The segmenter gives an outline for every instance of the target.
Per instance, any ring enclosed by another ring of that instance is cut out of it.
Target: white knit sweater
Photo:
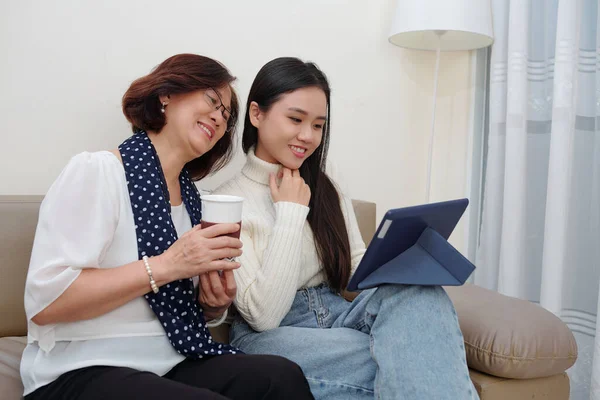
[[[235,273],[236,283],[238,288],[235,305],[242,316],[254,330],[262,331],[278,327],[290,309],[296,293],[299,289],[318,285],[326,280],[326,276],[318,257],[311,229],[306,219],[310,208],[296,203],[286,202],[273,203],[269,186],[269,173],[278,173],[280,165],[268,163],[256,157],[253,150],[249,150],[246,165],[239,174],[215,190],[214,194],[226,194],[244,197],[241,238],[243,245],[243,255],[238,259],[242,265]],[[365,246],[361,236],[351,202],[347,197],[342,196],[342,210],[344,214],[348,231],[353,273],[365,252]]]

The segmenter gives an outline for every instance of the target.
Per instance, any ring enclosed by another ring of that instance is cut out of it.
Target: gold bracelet
[[[154,279],[153,278],[152,271],[147,256],[143,256],[142,259],[144,263],[146,270],[150,280],[150,284],[151,288],[154,293],[158,293],[159,289]]]

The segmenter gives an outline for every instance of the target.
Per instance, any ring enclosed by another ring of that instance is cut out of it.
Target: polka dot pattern
[[[177,233],[172,221],[169,195],[159,159],[151,142],[145,132],[138,132],[118,146],[124,166],[135,223],[138,245],[138,255],[140,259],[145,255],[149,257],[159,255],[169,248],[177,239]],[[172,282],[160,288],[158,293],[149,292],[145,298],[163,326],[170,342],[179,353],[189,358],[196,359],[224,354],[234,354],[242,352],[231,346],[213,341],[206,324],[205,318],[197,300],[192,279],[185,279]],[[181,194],[193,226],[199,224],[201,219],[201,205],[199,193],[189,177],[188,171],[184,169],[180,176]]]

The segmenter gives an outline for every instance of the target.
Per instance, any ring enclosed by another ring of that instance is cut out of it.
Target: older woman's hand
[[[205,314],[206,320],[217,319],[223,314],[232,303],[235,298],[237,290],[233,272],[230,270],[225,270],[221,275],[217,272],[213,271],[200,275],[200,288],[198,300]]]
[[[153,262],[152,269],[156,281],[169,282],[203,275],[210,272],[227,271],[238,268],[240,263],[228,259],[240,256],[242,252],[242,243],[239,239],[231,237],[225,235],[237,232],[240,228],[239,224],[224,224],[215,225],[202,229],[199,224],[183,235]]]

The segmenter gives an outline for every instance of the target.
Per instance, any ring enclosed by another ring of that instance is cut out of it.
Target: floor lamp
[[[492,17],[490,0],[397,0],[397,5],[389,38],[390,43],[405,48],[423,50],[436,51],[436,60],[434,76],[432,113],[429,146],[426,194],[426,202],[430,202],[433,148],[435,133],[435,118],[440,57],[440,51],[451,51],[472,50],[486,47],[492,44],[493,40]]]

